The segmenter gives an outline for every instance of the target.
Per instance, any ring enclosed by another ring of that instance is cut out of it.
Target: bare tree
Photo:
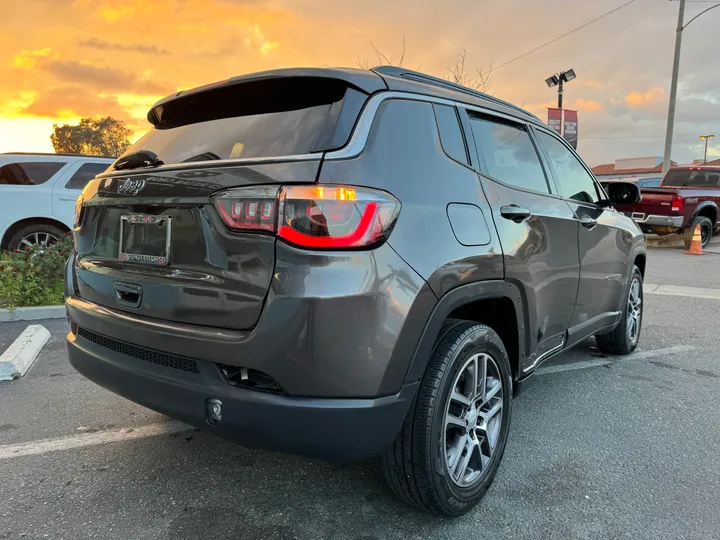
[[[476,68],[474,73],[466,73],[466,50],[463,48],[456,56],[456,63],[452,68],[448,68],[449,73],[445,78],[453,82],[481,92],[488,93],[492,85],[492,66],[484,72],[480,69]]]
[[[449,73],[444,78],[450,81],[484,93],[488,93],[492,84],[492,65],[486,71],[476,68],[474,73],[466,73],[466,50],[463,48],[456,56],[456,63],[452,68],[448,68]],[[398,60],[394,61],[393,55],[388,56],[384,53],[372,42],[370,43],[380,64],[402,67],[405,60],[406,47],[405,36],[402,37],[402,49]],[[370,63],[367,58],[361,58],[356,53],[356,66],[362,69],[370,69]],[[421,68],[421,63],[417,68],[418,72]]]
[[[390,65],[400,67],[402,67],[405,59],[406,46],[405,37],[403,34],[402,43],[402,47],[400,56],[397,62],[394,62],[393,55],[388,56],[378,49],[378,48],[371,40],[370,44],[373,49],[380,65]],[[370,67],[367,57],[362,59],[356,53],[356,65],[362,69],[369,69]]]

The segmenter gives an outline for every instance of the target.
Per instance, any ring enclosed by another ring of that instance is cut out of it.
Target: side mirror
[[[612,182],[603,186],[608,196],[608,201],[600,201],[600,206],[620,206],[633,205],[641,201],[641,196],[640,190],[636,184],[628,182]]]

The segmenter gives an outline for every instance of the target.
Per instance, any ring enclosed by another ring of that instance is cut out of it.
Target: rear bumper
[[[248,446],[273,450],[333,461],[354,461],[380,455],[392,444],[408,412],[419,383],[406,385],[395,395],[371,399],[298,398],[259,392],[229,385],[212,362],[197,361],[197,371],[193,372],[155,364],[106,348],[71,333],[67,340],[69,359],[74,368],[90,380],[128,399],[159,412]],[[220,400],[222,404],[222,418],[218,425],[211,425],[207,419],[208,399]]]
[[[648,214],[634,213],[630,216],[637,224],[645,226],[659,226],[681,228],[683,223],[683,216],[668,216]]]

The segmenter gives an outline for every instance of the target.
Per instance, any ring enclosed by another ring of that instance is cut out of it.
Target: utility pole
[[[703,164],[707,164],[707,155],[708,143],[709,139],[715,138],[715,134],[710,134],[708,135],[704,135],[700,136],[700,139],[705,141],[705,145],[704,156]]]
[[[682,32],[699,17],[711,10],[720,7],[720,3],[715,4],[700,12],[696,16],[689,20],[687,24],[684,23],[684,16],[686,0],[680,0],[674,59],[669,104],[667,128],[663,164],[663,178],[670,167],[674,122],[680,59],[681,53],[681,48]]]
[[[663,163],[663,170],[662,174],[664,178],[670,167],[671,155],[673,137],[675,111],[676,107],[677,89],[681,51],[682,34],[684,27],[684,13],[686,0],[680,0],[678,20],[678,24],[676,32],[676,39],[670,93],[665,145]]]

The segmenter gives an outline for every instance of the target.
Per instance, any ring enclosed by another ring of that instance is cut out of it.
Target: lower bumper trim
[[[300,398],[260,392],[231,386],[225,382],[212,362],[197,361],[200,374],[192,374],[151,363],[105,348],[71,333],[67,340],[69,360],[75,369],[92,381],[132,401],[161,413],[250,447],[261,448],[333,461],[354,461],[378,456],[388,449],[400,431],[420,383],[405,385],[398,394],[372,399]],[[212,425],[207,421],[208,400],[219,400],[222,404],[222,419]]]

